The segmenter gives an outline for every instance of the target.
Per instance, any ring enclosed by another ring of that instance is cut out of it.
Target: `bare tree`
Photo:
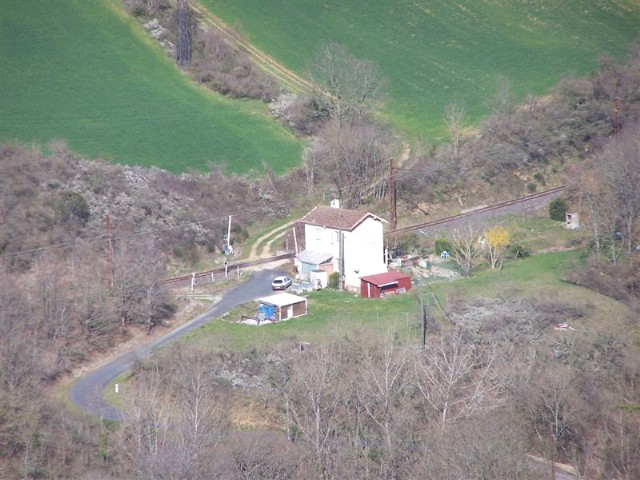
[[[344,384],[341,380],[344,368],[340,358],[340,352],[334,344],[315,346],[282,363],[272,377],[272,383],[282,400],[281,406],[286,420],[289,436],[294,439],[302,440],[308,443],[318,478],[327,479],[333,478],[337,467],[339,438],[337,436],[343,413]]]
[[[333,117],[338,119],[340,123],[344,120],[360,119],[381,100],[384,83],[375,64],[367,60],[358,59],[342,46],[332,44],[322,48],[314,61],[311,77],[313,81],[324,87],[326,91],[316,93],[317,97],[322,99],[322,103],[328,105]]]
[[[391,156],[395,143],[389,132],[378,126],[357,122],[343,126],[336,121],[331,121],[321,132],[319,138],[307,156],[307,165],[315,170],[307,173],[307,178],[323,178],[334,185],[345,207],[354,208],[372,201],[384,198],[388,189],[386,180],[388,160]]]
[[[170,419],[169,392],[163,388],[159,368],[151,371],[144,383],[132,388],[127,397],[124,408],[127,418],[127,423],[121,431],[122,450],[127,455],[138,478],[149,479],[156,478],[160,475],[166,475],[170,471],[166,462],[173,458],[170,442]]]
[[[189,65],[191,61],[193,37],[195,33],[195,18],[190,8],[187,0],[178,0],[175,16],[176,14],[176,63],[181,66]]]
[[[126,422],[123,431],[122,444],[140,478],[207,478],[214,459],[211,455],[228,430],[228,411],[227,390],[222,387],[214,388],[213,379],[214,363],[213,356],[199,349],[183,350],[174,349],[170,352],[172,359],[163,358],[141,370],[137,371],[135,379],[122,394],[126,397],[125,405]]]
[[[619,138],[614,139],[597,160],[607,190],[612,195],[617,215],[621,225],[620,233],[630,259],[635,244],[640,242],[640,232],[638,232],[640,215],[640,123],[628,126]]]
[[[67,298],[66,288],[63,283],[63,268],[55,258],[51,257],[43,257],[37,263],[37,274],[40,300],[39,305],[40,316],[47,340],[57,344],[68,334],[71,328],[69,316],[69,302]]]
[[[465,106],[462,102],[454,101],[446,106],[444,116],[445,123],[449,132],[450,139],[453,152],[454,159],[457,159],[459,155],[459,148],[464,134],[464,130],[468,122],[468,118]]]
[[[632,266],[634,257],[633,252],[636,244],[640,243],[640,171],[638,167],[640,163],[640,124],[636,123],[627,127],[619,137],[611,139],[610,143],[585,166],[578,175],[578,184],[572,188],[577,192],[578,201],[586,208],[588,215],[585,220],[589,222],[593,231],[595,252],[598,257],[605,251],[609,259],[615,264],[621,252],[625,251]]]
[[[452,242],[453,250],[451,253],[451,258],[459,267],[463,276],[470,276],[473,270],[482,259],[482,250],[479,241],[479,235],[476,229],[472,225],[455,230],[452,235]]]
[[[422,445],[420,460],[413,470],[414,474],[409,478],[432,480],[456,480],[461,479],[476,480],[493,479],[491,480],[536,479],[545,478],[531,471],[531,463],[527,457],[529,447],[524,429],[516,414],[500,409],[487,414],[482,415],[459,422],[444,435],[432,435]]]
[[[383,478],[396,478],[402,461],[406,456],[404,444],[411,435],[406,435],[415,425],[409,412],[414,410],[412,401],[413,389],[410,374],[410,359],[406,347],[395,345],[390,337],[381,342],[365,343],[360,354],[357,394],[359,404],[374,427],[370,430],[379,432],[380,442],[373,442],[373,437],[368,441],[380,449],[379,466],[379,476]]]
[[[149,235],[143,236],[124,236],[116,238],[114,260],[114,284],[119,296],[120,302],[117,308],[122,326],[132,323],[144,324],[148,327],[163,317],[162,307],[167,303],[164,297],[166,293],[157,282],[164,274],[164,268],[162,258],[159,253],[155,256],[151,253],[157,251],[154,239]]]
[[[423,354],[419,356],[415,370],[418,390],[429,407],[440,417],[440,429],[444,433],[449,422],[495,408],[502,404],[501,396],[506,383],[496,367],[497,354],[495,349],[482,347],[466,342],[462,330],[455,330],[429,342]]]
[[[216,478],[235,478],[239,480],[292,480],[305,477],[305,472],[302,445],[290,442],[281,434],[274,432],[254,432],[237,433],[224,443],[229,446],[229,456],[232,461],[232,467],[227,475],[221,475]]]

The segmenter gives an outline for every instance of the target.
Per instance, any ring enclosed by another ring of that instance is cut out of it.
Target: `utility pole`
[[[391,220],[391,230],[395,230],[397,227],[396,197],[395,185],[394,172],[394,159],[392,158],[390,159],[389,182],[390,208]]]
[[[426,347],[427,323],[427,306],[425,302],[424,296],[424,292],[421,292],[420,297],[421,306],[422,328],[422,349],[424,350]]]
[[[344,278],[345,274],[344,269],[344,238],[342,228],[340,224],[339,229],[339,284],[338,286],[339,290],[344,290]]]
[[[551,480],[555,480],[555,454],[556,442],[553,427],[550,423],[549,427],[550,453]]]
[[[111,226],[110,215],[111,214],[107,213],[106,218],[106,238],[107,242],[106,246],[107,252],[107,266],[108,270],[107,274],[108,276],[109,288],[112,290],[114,286],[114,258],[112,241],[111,232]]]
[[[618,97],[615,97],[614,102],[614,130],[616,138],[618,136],[619,128],[619,101]]]
[[[419,299],[420,303],[421,327],[422,339],[422,349],[424,350],[426,347],[427,323],[427,306],[425,301],[424,294],[423,278],[421,277],[419,286],[420,286],[420,295]]]

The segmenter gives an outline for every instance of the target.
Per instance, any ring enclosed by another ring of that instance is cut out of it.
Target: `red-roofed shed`
[[[391,271],[383,273],[361,277],[361,296],[367,298],[380,298],[389,295],[393,295],[406,292],[412,289],[411,276],[400,272]]]

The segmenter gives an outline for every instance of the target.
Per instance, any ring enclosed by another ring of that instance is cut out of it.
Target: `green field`
[[[432,140],[445,134],[442,119],[446,105],[455,100],[464,103],[472,120],[477,122],[488,110],[485,99],[495,94],[498,78],[506,78],[520,99],[528,93],[541,94],[566,74],[583,75],[595,69],[598,56],[605,53],[618,57],[624,56],[629,43],[640,33],[640,0],[462,0],[455,2],[436,0],[268,0],[200,0],[210,11],[238,29],[256,45],[296,72],[303,73],[321,46],[332,43],[346,46],[355,56],[375,61],[387,79],[390,99],[386,112],[395,124],[406,131]]]
[[[253,169],[261,170],[264,162],[279,174],[299,163],[302,146],[286,129],[267,118],[265,104],[254,102],[231,101],[201,89],[178,71],[173,62],[134,20],[125,14],[120,0],[3,0],[0,5],[0,142],[45,143],[54,139],[64,140],[72,150],[92,157],[101,156],[113,161],[146,166],[155,165],[172,171],[207,170],[209,162],[224,164],[229,172],[247,172]]]
[[[123,9],[120,0],[5,0],[0,3],[0,142],[44,143],[64,139],[72,150],[93,157],[102,156],[112,161],[147,166],[154,165],[174,171],[207,170],[209,162],[224,164],[229,172],[246,172],[266,164],[279,174],[300,163],[302,145],[286,129],[267,118],[264,103],[232,101],[200,89],[176,69],[174,63]],[[441,113],[453,99],[464,103],[474,123],[489,111],[484,101],[495,92],[498,77],[507,77],[517,94],[542,93],[565,74],[584,74],[595,68],[597,57],[604,52],[622,58],[628,45],[640,33],[640,0],[548,0],[515,2],[510,0],[462,0],[456,3],[433,0],[358,1],[352,0],[201,0],[209,9],[250,38],[257,46],[297,72],[304,72],[320,46],[333,42],[347,46],[356,56],[376,61],[388,80],[389,102],[385,112],[395,125],[408,133],[434,142],[445,137]]]

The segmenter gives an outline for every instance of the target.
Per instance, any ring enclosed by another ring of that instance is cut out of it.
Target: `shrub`
[[[527,249],[522,246],[518,244],[510,244],[507,248],[507,258],[516,259],[520,258],[521,259],[528,257],[530,253]]]
[[[89,207],[84,197],[79,193],[71,191],[68,191],[63,193],[59,199],[57,206],[58,213],[63,223],[76,223],[80,226],[84,226],[89,219],[90,215]]]
[[[451,245],[449,241],[448,240],[444,238],[439,238],[441,239],[436,239],[435,244],[435,251],[436,255],[440,255],[442,251],[446,251],[450,252],[453,250]]]
[[[534,174],[533,178],[542,186],[546,186],[546,182],[545,178],[543,174],[539,172],[538,172]]]
[[[338,289],[339,285],[339,274],[338,272],[334,272],[329,275],[328,283],[328,287],[334,289]]]
[[[563,198],[559,198],[552,201],[549,205],[549,215],[551,219],[558,221],[564,222],[566,218],[566,214],[568,210],[568,206],[567,201]]]

